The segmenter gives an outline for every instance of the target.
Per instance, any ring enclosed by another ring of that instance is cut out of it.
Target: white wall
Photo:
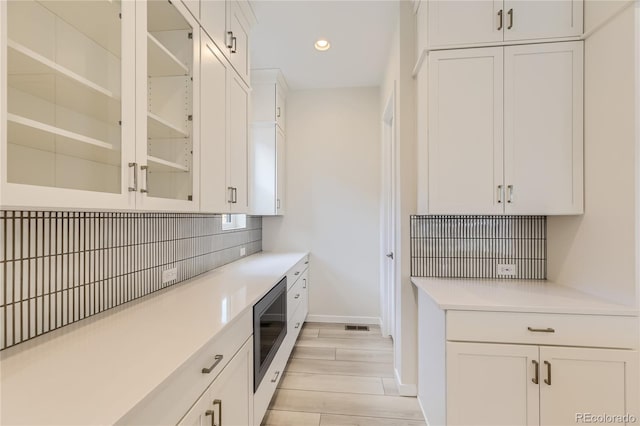
[[[309,250],[311,254],[310,285],[310,320],[328,320],[378,323],[380,315],[379,287],[380,251],[379,227],[380,223],[380,136],[379,87],[306,90],[290,92],[287,98],[287,121],[286,152],[287,160],[286,214],[282,217],[265,217],[263,221],[263,249],[276,251],[293,250]]]
[[[396,133],[397,185],[396,270],[397,274],[396,307],[396,314],[394,340],[394,363],[396,379],[400,393],[404,395],[417,395],[417,291],[410,281],[410,215],[415,214],[417,209],[417,157],[416,134],[416,87],[412,72],[415,62],[415,25],[412,2],[406,0],[398,1],[399,15],[397,26],[381,91],[380,116],[382,116],[388,98],[395,88],[396,103],[395,118]]]
[[[638,195],[636,184],[636,142],[635,77],[635,11],[628,1],[586,1],[585,16],[588,37],[585,42],[585,214],[581,216],[561,217],[548,217],[548,277],[552,280],[621,303],[636,304],[636,269],[639,255],[636,246],[639,231],[636,224],[636,199]]]

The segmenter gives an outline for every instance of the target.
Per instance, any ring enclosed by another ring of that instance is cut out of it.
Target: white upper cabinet
[[[533,41],[554,38],[579,37],[583,30],[583,0],[551,0],[547,1],[527,0],[428,0],[428,40],[429,48],[443,48],[468,45],[491,44],[513,41]]]
[[[583,98],[582,94],[583,68],[583,42],[570,42],[501,47],[436,51],[429,53],[428,120],[428,214],[527,214],[544,215],[581,214],[583,210]]]
[[[247,1],[237,0],[202,0],[200,5],[201,11],[201,24],[203,28],[229,60],[234,68],[248,85],[249,81],[250,62],[249,57],[249,36],[250,28],[255,19]]]
[[[2,121],[0,125],[0,203],[2,207],[93,208],[125,209],[135,204],[135,195],[127,189],[134,186],[134,167],[129,168],[127,163],[135,161],[135,99],[132,95],[135,87],[134,63],[135,57],[135,14],[133,2],[1,1],[0,6],[0,85],[0,117]]]
[[[262,215],[284,215],[286,200],[285,194],[286,182],[285,174],[286,170],[286,106],[287,84],[281,72],[276,69],[252,70],[252,133],[250,153],[251,163],[252,213]]]
[[[429,177],[428,182],[429,214],[498,214],[503,211],[499,191],[503,178],[503,140],[502,133],[503,111],[503,48],[468,49],[430,52],[429,59],[428,163]]]
[[[249,104],[250,100],[249,89],[238,75],[233,72],[230,77],[229,90],[230,103],[229,110],[229,138],[227,149],[229,153],[227,167],[227,188],[229,196],[230,213],[247,213],[249,208],[248,177],[248,156],[249,134],[248,130],[249,118]]]
[[[199,209],[199,140],[199,80],[200,34],[198,24],[182,3],[163,1],[136,2],[137,59],[136,70],[138,81],[136,87],[138,117],[147,117],[137,121],[136,141],[147,141],[136,145],[136,155],[141,171],[139,193],[137,207],[149,210],[171,210],[194,211]]]
[[[583,212],[583,49],[582,42],[511,46],[505,48],[504,110],[505,170],[506,197],[505,214],[579,214]]]

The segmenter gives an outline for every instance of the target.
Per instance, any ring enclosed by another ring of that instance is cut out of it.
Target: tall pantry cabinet
[[[200,204],[201,116],[213,121],[216,111],[207,110],[211,104],[201,105],[200,59],[207,43],[201,40],[200,3],[163,0],[132,1],[45,1],[25,0],[0,2],[0,120],[0,207],[5,208],[64,208],[116,210],[145,210],[225,212],[247,210],[248,202],[246,168],[247,160],[249,99],[247,46],[250,23],[243,15],[251,6],[240,7],[237,1],[224,2],[229,11],[236,10],[236,21],[242,21],[242,36],[229,36],[229,46],[213,46],[221,52],[226,64],[237,62],[241,72],[228,67],[242,84],[236,102],[225,103],[221,114],[230,118],[228,108],[235,108],[232,132],[227,135],[227,123],[223,130],[225,143],[230,138],[245,140],[235,161],[241,163],[235,199],[246,199],[241,208],[232,209],[229,202],[214,210]],[[227,178],[205,182],[209,186],[229,187]],[[232,78],[224,75],[222,98],[226,99]],[[241,40],[243,59],[232,59],[239,51],[239,46],[233,49],[234,37]],[[214,153],[214,157],[229,157],[226,145]]]

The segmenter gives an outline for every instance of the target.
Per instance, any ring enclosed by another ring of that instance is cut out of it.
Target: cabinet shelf
[[[120,102],[119,97],[111,91],[81,76],[16,42],[8,40],[8,85],[24,92],[44,99],[50,102],[78,111],[82,111],[107,122],[113,114],[119,115],[118,109]]]
[[[147,130],[149,139],[185,138],[186,138],[190,135],[185,131],[177,126],[169,122],[163,118],[151,112],[148,112],[148,125]]]
[[[147,36],[148,43],[147,54],[148,61],[147,70],[148,77],[184,76],[189,74],[189,69],[182,63],[159,41],[152,34],[148,33]]]
[[[180,164],[162,159],[157,157],[151,156],[147,156],[151,173],[152,172],[188,172],[189,168]]]
[[[56,0],[45,0],[38,3],[74,27],[89,38],[116,56],[121,57],[121,35],[120,2],[115,0],[72,1],[64,0],[60,1]]]
[[[8,128],[8,138],[9,143],[43,151],[56,153],[106,164],[119,165],[121,161],[121,154],[112,144],[60,128],[8,112],[7,116]]]

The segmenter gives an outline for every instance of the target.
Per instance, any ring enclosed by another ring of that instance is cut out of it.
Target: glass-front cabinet
[[[196,136],[197,104],[198,36],[197,25],[182,3],[165,0],[134,1],[102,0],[10,0],[0,2],[0,141],[0,206],[7,209],[20,207],[171,210],[180,211],[197,210],[197,151]]]

